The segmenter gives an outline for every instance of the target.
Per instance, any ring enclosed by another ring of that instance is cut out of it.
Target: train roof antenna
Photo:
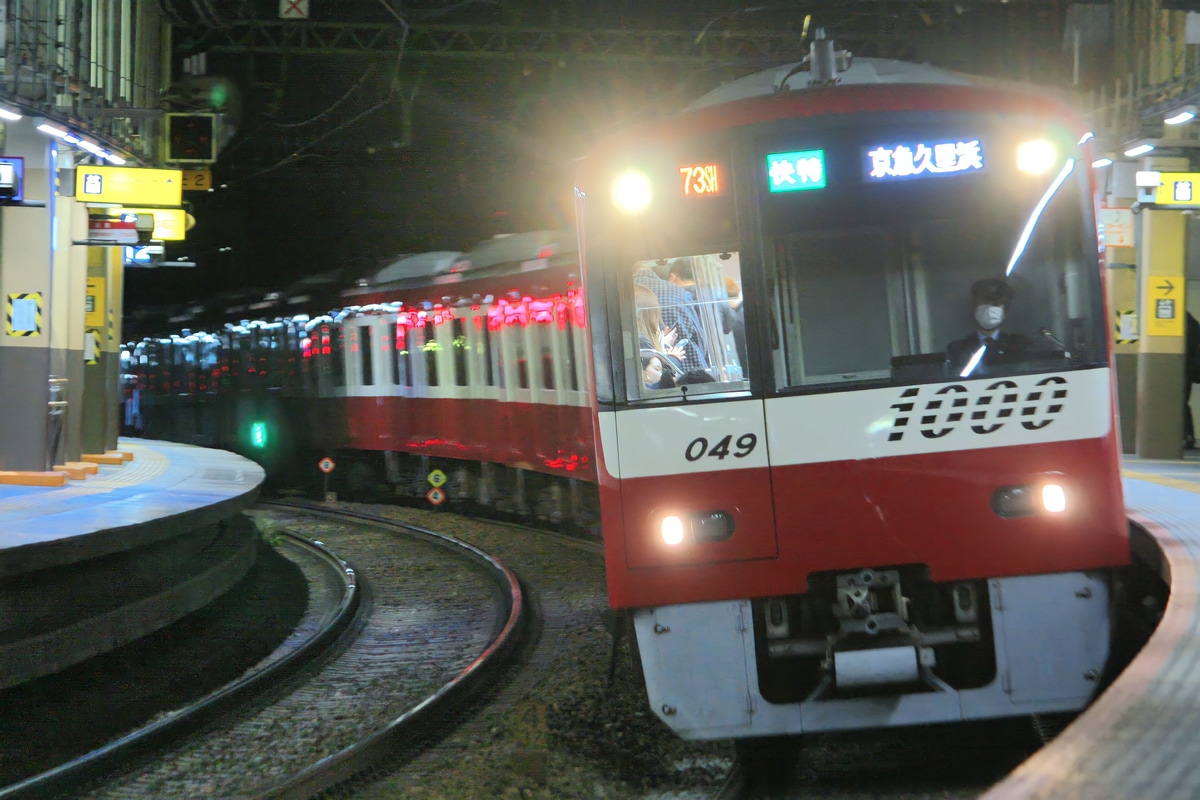
[[[837,77],[838,72],[848,69],[852,61],[852,54],[848,51],[835,51],[833,40],[826,39],[824,28],[817,28],[810,46],[810,53],[781,79],[776,88],[776,92],[787,91],[787,81],[794,75],[803,71],[810,71],[810,79],[806,88],[818,88],[836,85],[840,81]]]

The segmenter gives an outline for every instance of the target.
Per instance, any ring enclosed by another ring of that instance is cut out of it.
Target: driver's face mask
[[[974,314],[975,319],[980,328],[987,331],[991,331],[1000,326],[1004,318],[1004,306],[981,304],[976,306]]]

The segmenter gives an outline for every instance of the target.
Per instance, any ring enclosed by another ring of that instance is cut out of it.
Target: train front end
[[[576,189],[592,326],[599,472],[610,603],[630,613],[652,710],[686,738],[741,737],[916,724],[1077,710],[1094,694],[1109,651],[1112,575],[1130,556],[1118,466],[1112,369],[1089,169],[1079,125],[1050,100],[950,83],[936,85],[830,86],[716,105],[636,131],[590,158]]]

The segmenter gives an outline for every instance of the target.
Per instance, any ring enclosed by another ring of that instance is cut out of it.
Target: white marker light
[[[677,545],[681,543],[683,539],[683,523],[679,516],[668,516],[663,519],[662,526],[662,536],[665,543],[669,545]]]
[[[1065,511],[1066,507],[1065,490],[1060,484],[1047,484],[1042,487],[1042,500],[1043,506],[1047,512],[1058,513]]]
[[[1057,154],[1052,142],[1042,139],[1023,142],[1018,146],[1016,155],[1018,169],[1028,174],[1037,175],[1045,173],[1053,167],[1057,159]]]
[[[652,188],[649,178],[641,173],[631,171],[622,174],[615,179],[612,186],[612,192],[614,205],[623,212],[629,214],[635,214],[641,212],[650,204],[652,196]]]

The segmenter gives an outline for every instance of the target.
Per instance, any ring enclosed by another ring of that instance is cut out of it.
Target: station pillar
[[[23,205],[0,206],[0,299],[5,302],[5,330],[0,333],[0,427],[0,470],[42,471],[78,455],[78,436],[72,438],[72,398],[81,387],[72,385],[72,374],[82,378],[82,369],[72,369],[70,353],[71,236],[78,234],[80,223],[86,232],[86,212],[70,198],[57,197],[59,147],[36,130],[28,119],[4,126],[4,155],[24,158]]]
[[[1186,217],[1181,210],[1144,209],[1140,215],[1141,234],[1138,270],[1139,324],[1136,419],[1136,455],[1143,458],[1181,459],[1183,450],[1183,428],[1186,276],[1185,247],[1187,238]]]
[[[63,441],[54,461],[55,465],[79,460],[83,452],[92,452],[83,448],[83,425],[87,408],[84,395],[83,328],[87,247],[74,244],[88,239],[88,212],[86,206],[74,198],[74,153],[69,149],[60,150],[55,208],[57,239],[53,255],[53,292],[50,303],[53,380],[64,381],[61,392],[68,404],[62,414]]]
[[[89,247],[87,257],[86,306],[82,315],[84,322],[83,342],[84,398],[85,406],[83,440],[84,453],[99,453],[116,449],[119,430],[119,405],[121,400],[119,381],[121,289],[123,279],[121,247]]]

